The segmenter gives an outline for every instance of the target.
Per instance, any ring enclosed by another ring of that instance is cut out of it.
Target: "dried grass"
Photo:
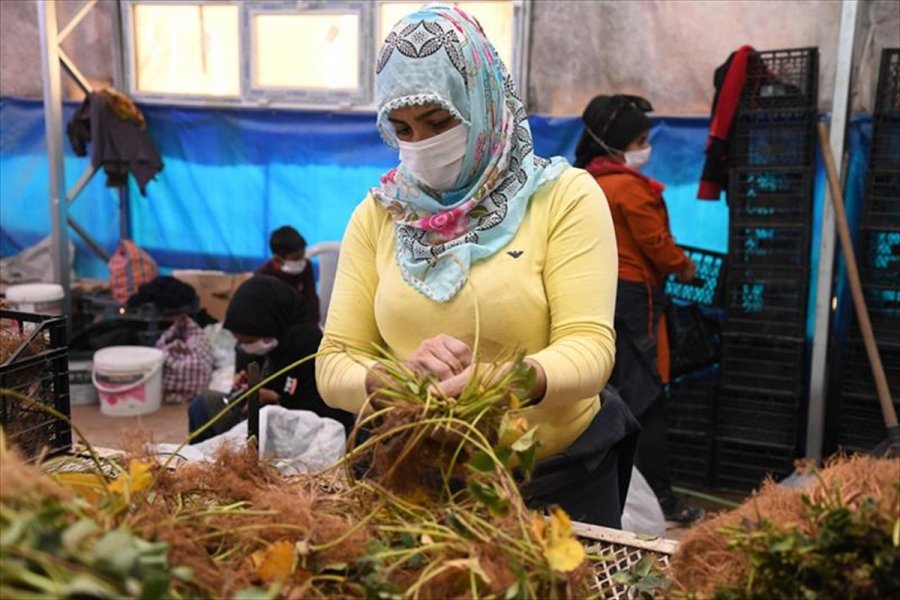
[[[718,584],[736,585],[745,579],[749,566],[745,555],[727,548],[727,537],[718,530],[725,527],[757,522],[764,517],[781,526],[795,526],[805,533],[809,533],[809,524],[805,514],[802,498],[805,494],[814,503],[818,503],[828,495],[833,497],[835,488],[839,490],[844,503],[853,508],[865,498],[873,498],[881,510],[900,519],[900,497],[898,493],[897,482],[900,477],[900,459],[878,459],[868,456],[857,455],[850,457],[837,457],[829,461],[811,488],[787,489],[768,479],[756,493],[737,509],[706,520],[692,527],[681,540],[671,563],[671,577],[679,590],[711,595]]]

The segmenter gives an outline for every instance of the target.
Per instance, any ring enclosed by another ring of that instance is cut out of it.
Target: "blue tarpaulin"
[[[297,227],[311,243],[341,239],[352,210],[384,171],[397,163],[397,152],[382,143],[374,126],[374,115],[291,111],[143,106],[151,135],[159,147],[166,167],[142,197],[133,185],[129,213],[132,237],[165,268],[219,269],[231,272],[250,270],[268,257],[268,232],[286,223]],[[42,102],[0,98],[0,253],[6,257],[50,234],[48,174]],[[727,250],[728,210],[725,202],[698,201],[696,196],[709,122],[707,118],[655,118],[650,140],[654,148],[647,174],[665,183],[672,228],[679,243],[721,252]],[[71,214],[108,252],[114,250],[119,234],[117,193],[106,187],[100,172],[71,207]],[[578,117],[550,117],[537,115],[530,118],[537,152],[545,157],[560,154],[572,159],[581,128]],[[851,122],[847,201],[852,209],[862,195],[871,120],[858,117]],[[72,233],[76,246],[76,272],[82,276],[106,277],[105,265]],[[818,235],[825,179],[819,162],[814,209],[813,265],[817,264]],[[66,188],[74,184],[88,164],[88,158],[77,158],[65,141]],[[63,109],[66,122],[77,106],[68,103]]]

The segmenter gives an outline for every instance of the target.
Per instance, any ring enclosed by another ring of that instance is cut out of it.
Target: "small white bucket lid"
[[[164,360],[164,352],[156,348],[141,346],[111,346],[97,351],[93,356],[94,370],[104,372],[131,372],[154,366]]]
[[[63,299],[64,293],[62,286],[57,284],[37,283],[35,284],[23,284],[11,286],[7,288],[6,293],[7,300],[14,303],[30,303],[55,301]]]

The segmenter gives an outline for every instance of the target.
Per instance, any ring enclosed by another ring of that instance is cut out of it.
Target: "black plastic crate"
[[[687,432],[670,430],[667,437],[668,449],[669,474],[673,483],[708,488],[711,482],[712,451],[713,451],[712,436]]]
[[[872,143],[869,164],[870,168],[887,169],[900,169],[900,111],[891,115],[875,116],[873,120],[872,135]]]
[[[875,115],[900,112],[900,48],[883,48],[882,53],[876,94]]]
[[[745,84],[742,92],[738,114],[746,113],[750,111],[762,111],[792,109],[817,109],[818,57],[817,47],[754,52],[748,57]]]
[[[697,305],[674,302],[666,308],[666,324],[668,337],[670,360],[670,377],[676,377],[702,369],[719,361],[721,326],[716,316],[707,312]],[[708,309],[710,313],[715,309]]]
[[[730,224],[754,224],[778,226],[792,225],[799,226],[808,226],[811,221],[811,210],[814,185],[814,173],[810,167],[767,167],[763,168],[735,168],[731,171],[728,196]]]
[[[900,288],[900,223],[896,229],[883,229],[867,228],[862,231],[859,262],[862,282],[864,286],[870,285]]]
[[[881,286],[869,284],[863,288],[863,294],[876,339],[881,339],[885,342],[890,343],[900,334],[900,287],[892,286]]]
[[[734,167],[787,166],[814,166],[816,147],[816,122],[817,116],[814,110],[809,109],[800,111],[775,111],[737,115],[730,136],[729,164]]]
[[[716,436],[753,442],[763,442],[790,446],[797,442],[798,430],[800,419],[800,399],[797,395],[766,392],[755,392],[722,386],[719,391],[716,412]]]
[[[886,430],[879,402],[875,395],[863,395],[844,392],[841,396],[839,409],[840,419],[838,434],[838,444],[846,448],[866,451],[870,450],[885,438]],[[895,411],[900,412],[900,402],[894,401]]]
[[[843,380],[842,391],[846,394],[875,397],[876,391],[873,374],[865,347],[861,340],[851,340],[848,344],[846,354],[844,358],[842,372]],[[878,348],[881,361],[884,368],[889,388],[895,401],[900,401],[900,347],[880,344]]]
[[[870,169],[868,187],[864,205],[864,221],[867,226],[876,227],[896,227],[900,220],[900,170],[890,170]]]
[[[669,431],[677,430],[683,433],[705,435],[711,435],[714,430],[714,415],[719,375],[719,367],[712,367],[703,371],[677,378],[671,383],[668,396],[666,400],[666,414]]]
[[[723,333],[740,333],[798,338],[805,334],[806,326],[807,292],[808,283],[805,279],[792,281],[781,278],[773,281],[742,277],[740,273],[729,272],[726,290],[726,314]]]
[[[723,386],[761,393],[790,394],[799,397],[803,389],[805,358],[805,338],[796,339],[761,336],[724,334],[722,344],[721,381]]]
[[[717,306],[721,304],[721,293],[724,282],[725,254],[687,246],[680,246],[694,262],[697,268],[696,278],[690,282],[679,282],[673,274],[667,277],[665,284],[665,293],[668,297],[688,302],[710,306]]]
[[[713,482],[716,488],[731,491],[748,492],[758,488],[767,476],[771,476],[778,481],[792,474],[795,455],[795,446],[758,443],[754,443],[717,436],[713,466]]]
[[[9,390],[25,396],[37,404],[52,408],[66,417],[70,418],[67,345],[67,322],[65,317],[55,317],[4,310],[0,310],[0,333],[3,337],[3,345],[10,352],[0,366],[0,389]],[[16,446],[28,457],[35,457],[44,451],[50,456],[68,451],[71,447],[71,428],[68,423],[47,413],[34,405],[8,394],[0,394],[0,421],[8,442]]]
[[[732,225],[729,229],[729,266],[737,268],[759,266],[771,266],[784,268],[807,269],[809,260],[810,244],[809,227],[773,226],[750,226]]]

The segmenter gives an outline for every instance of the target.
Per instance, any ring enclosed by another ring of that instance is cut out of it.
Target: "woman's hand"
[[[423,341],[406,364],[411,370],[423,377],[432,375],[439,381],[443,381],[461,373],[472,364],[472,351],[468,344],[450,335],[442,334]]]
[[[446,397],[458,398],[473,377],[477,369],[482,377],[489,372],[492,380],[500,379],[513,367],[513,363],[506,363],[502,365],[494,365],[490,363],[481,363],[477,365],[471,365],[459,373],[438,382],[435,388]],[[546,389],[546,375],[541,365],[536,362],[526,358],[524,362],[535,371],[535,378],[534,387],[526,393],[529,399],[540,400],[544,396]]]
[[[688,258],[689,263],[679,272],[676,275],[677,280],[684,283],[692,281],[696,277],[697,271],[696,265],[692,259]]]
[[[411,358],[404,363],[409,369],[421,378],[432,377],[437,381],[442,381],[461,373],[471,364],[472,352],[468,344],[450,335],[442,334],[421,342]],[[371,395],[380,388],[384,387],[384,370],[379,364],[370,369],[365,382],[367,394]]]

